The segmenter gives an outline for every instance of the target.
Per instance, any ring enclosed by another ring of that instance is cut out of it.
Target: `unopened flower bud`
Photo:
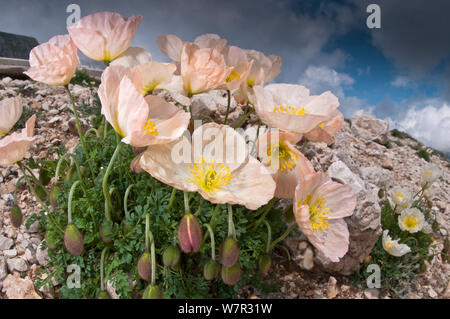
[[[258,260],[258,269],[259,273],[262,277],[266,277],[268,275],[271,265],[271,258],[269,254],[264,254],[260,256]]]
[[[54,250],[57,248],[58,242],[59,241],[58,238],[57,234],[55,231],[47,230],[45,236],[45,240],[48,247],[49,248],[53,250]]]
[[[205,280],[211,280],[215,279],[218,275],[220,271],[220,266],[216,261],[212,260],[209,260],[204,266],[203,272]]]
[[[240,252],[238,244],[234,238],[230,237],[229,237],[225,239],[225,241],[220,245],[219,250],[219,259],[222,264],[226,267],[230,267],[236,263],[238,259]]]
[[[66,250],[70,253],[74,255],[80,255],[82,254],[84,250],[84,246],[83,237],[81,233],[73,223],[67,225],[64,235],[64,242]]]
[[[53,208],[56,209],[58,204],[58,197],[60,193],[60,191],[59,187],[55,185],[51,190],[49,196],[50,203]]]
[[[242,274],[242,271],[238,262],[233,265],[234,266],[228,267],[223,266],[222,269],[221,273],[222,281],[226,284],[232,286],[236,284],[240,279]]]
[[[21,225],[23,220],[23,216],[21,211],[18,205],[16,204],[12,207],[11,216],[11,221],[12,225],[16,228],[19,228]]]
[[[99,232],[101,240],[106,244],[110,244],[113,240],[113,236],[112,223],[108,221],[104,221],[100,224],[99,228]]]
[[[174,267],[179,263],[181,255],[179,248],[176,246],[169,246],[164,252],[162,257],[164,266],[173,268]]]
[[[134,157],[130,164],[130,170],[133,172],[137,174],[143,173],[144,171],[141,166],[139,162],[141,157],[139,154],[138,156]]]
[[[196,252],[200,250],[202,242],[202,231],[201,226],[197,218],[193,214],[189,213],[184,215],[180,222],[178,230],[178,239],[180,247],[185,253]]]
[[[143,294],[142,299],[161,299],[163,298],[161,289],[156,285],[149,285],[145,290]]]
[[[150,252],[144,252],[140,257],[138,261],[137,267],[139,276],[144,280],[148,281],[151,279],[152,267],[151,256]]]

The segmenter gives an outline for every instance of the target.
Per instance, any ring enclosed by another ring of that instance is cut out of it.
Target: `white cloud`
[[[329,90],[339,98],[340,104],[340,109],[343,113],[345,117],[350,117],[357,112],[363,110],[367,113],[372,108],[362,99],[355,96],[346,96],[344,89],[347,88],[351,88],[355,81],[350,75],[344,73],[340,73],[333,69],[323,65],[321,66],[309,66],[301,76],[298,83],[309,88],[312,94],[319,94]]]
[[[400,88],[404,88],[411,87],[413,84],[412,80],[409,78],[405,76],[397,76],[391,83],[392,86]]]
[[[416,104],[409,108],[403,116],[399,115],[398,120],[394,121],[389,119],[393,126],[409,134],[422,142],[426,145],[445,152],[450,152],[450,139],[448,135],[450,131],[450,105],[445,102],[434,99],[432,100],[425,101],[425,107],[420,108],[420,105]]]

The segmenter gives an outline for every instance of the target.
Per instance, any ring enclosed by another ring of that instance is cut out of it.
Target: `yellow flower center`
[[[301,116],[307,113],[305,108],[304,108],[300,106],[292,106],[288,105],[288,106],[281,105],[277,107],[274,107],[274,111],[272,112],[279,113],[284,113],[294,115]]]
[[[404,195],[401,193],[394,193],[394,196],[401,198],[404,198]]]
[[[431,176],[432,174],[432,172],[428,171],[425,172],[426,175]]]
[[[320,123],[322,124],[319,124],[319,127],[323,129],[324,127],[324,123]]]
[[[8,133],[6,132],[0,132],[0,136],[5,135]]]
[[[156,124],[150,119],[145,123],[144,127],[144,131],[145,133],[150,135],[157,136],[158,132],[157,127],[156,129]]]
[[[417,227],[419,223],[419,221],[416,217],[412,216],[408,216],[403,219],[403,224],[405,228],[409,229],[413,229]]]
[[[305,205],[309,206],[310,219],[311,227],[310,225],[311,230],[316,231],[325,231],[329,226],[328,220],[329,218],[329,208],[324,205],[325,201],[321,197],[317,197],[313,202],[313,195],[307,195],[306,199],[302,200],[297,203],[299,207]]]
[[[387,249],[389,249],[393,247],[394,245],[394,243],[390,241],[388,241],[385,245]]]
[[[189,165],[191,169],[190,173],[194,176],[189,180],[200,187],[204,191],[207,193],[213,193],[215,192],[224,186],[229,184],[229,182],[233,176],[231,175],[229,166],[222,163],[216,163],[214,160],[207,163],[202,156],[201,162],[197,164]]]
[[[239,77],[241,77],[239,73],[234,70],[233,69],[226,79],[226,82],[230,82],[236,80],[241,78]]]
[[[289,171],[295,166],[298,159],[298,155],[285,143],[281,141],[277,144],[272,144],[268,147],[267,152],[269,159],[269,165],[272,165],[272,161],[276,162],[278,156],[278,171],[283,172]]]

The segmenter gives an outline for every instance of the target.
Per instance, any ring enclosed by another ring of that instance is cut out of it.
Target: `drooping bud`
[[[110,244],[113,240],[114,236],[112,228],[112,222],[106,221],[104,221],[100,224],[99,228],[99,232],[101,240],[106,244]]]
[[[220,245],[219,250],[219,259],[222,264],[226,267],[230,267],[236,263],[238,259],[240,252],[240,250],[238,244],[234,238],[232,237],[227,237],[224,242]]]
[[[203,272],[205,280],[211,280],[215,279],[218,275],[220,271],[220,264],[213,260],[209,260],[204,266]]]
[[[258,260],[258,270],[259,274],[263,277],[265,277],[268,275],[271,265],[271,258],[269,254],[264,254],[260,256]]]
[[[200,250],[202,243],[202,231],[201,226],[197,218],[191,213],[187,213],[181,220],[179,225],[178,232],[178,239],[180,247],[185,253],[196,252]]]
[[[73,165],[71,165],[68,170],[66,176],[64,177],[65,181],[70,181],[68,182],[72,181],[73,175],[75,173],[76,167]]]
[[[45,186],[49,184],[50,181],[52,176],[51,176],[50,172],[47,168],[43,167],[42,166],[39,170],[39,180],[41,184]]]
[[[149,285],[145,290],[143,294],[142,299],[161,299],[163,298],[161,289],[156,285]]]
[[[108,292],[104,291],[100,291],[97,297],[97,299],[111,299],[110,294],[109,296]]]
[[[134,153],[135,154],[137,155],[145,151],[146,149],[146,147],[134,147],[133,145],[132,149]]]
[[[58,242],[59,241],[58,238],[57,234],[55,231],[47,230],[46,234],[45,235],[45,240],[47,244],[47,245],[50,249],[54,250],[57,248]]]
[[[240,279],[242,274],[242,271],[238,262],[231,266],[232,267],[227,267],[223,266],[222,268],[221,275],[222,281],[226,284],[232,286],[236,284]]]
[[[46,191],[42,186],[38,184],[39,185],[35,185],[35,189],[36,193],[40,200],[45,201],[47,199],[47,195]]]
[[[23,216],[21,211],[18,205],[16,204],[12,207],[11,216],[11,221],[12,225],[16,228],[19,228],[21,225],[23,220]]]
[[[139,276],[144,280],[148,281],[151,279],[152,267],[151,256],[150,252],[144,252],[140,257],[138,261],[137,267]]]
[[[181,255],[179,248],[176,246],[170,246],[164,251],[163,256],[163,262],[164,266],[173,268],[174,267],[179,263]]]
[[[51,190],[49,196],[50,203],[54,209],[56,209],[58,204],[58,197],[60,193],[60,191],[59,187],[55,185]]]
[[[82,254],[84,250],[84,246],[83,237],[81,233],[73,223],[67,225],[64,235],[64,242],[66,250],[70,253],[74,255],[80,255]]]

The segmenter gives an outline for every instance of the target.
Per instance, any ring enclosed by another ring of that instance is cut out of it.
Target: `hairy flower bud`
[[[212,260],[209,260],[204,266],[203,272],[205,280],[211,280],[215,279],[218,275],[220,271],[220,266],[216,261]]]
[[[202,242],[202,231],[201,226],[197,218],[192,214],[188,213],[181,219],[178,230],[178,238],[180,247],[185,253],[196,252],[200,250]]]
[[[41,167],[39,170],[39,180],[41,184],[45,186],[48,185],[51,179],[52,175],[48,169],[44,167]]]
[[[234,266],[228,267],[223,266],[222,269],[221,273],[222,281],[226,284],[232,286],[236,284],[240,279],[242,274],[242,271],[238,262],[233,265]]]
[[[139,276],[144,280],[148,281],[151,279],[152,267],[151,256],[150,252],[144,252],[140,257],[138,261],[137,267]]]
[[[226,267],[230,267],[236,263],[238,259],[240,252],[238,244],[232,237],[229,237],[225,239],[225,241],[220,245],[219,250],[219,259],[222,264]]]
[[[267,276],[271,266],[271,258],[269,254],[264,254],[260,256],[258,260],[258,270],[259,274],[263,277],[265,277]]]
[[[179,263],[181,255],[179,248],[176,246],[169,246],[164,252],[162,257],[164,266],[173,268],[174,267]]]
[[[99,232],[101,240],[106,244],[110,244],[113,240],[113,236],[112,223],[108,221],[104,221],[100,224],[99,228]]]
[[[12,225],[16,228],[19,228],[22,223],[23,219],[23,216],[21,211],[18,205],[16,204],[12,207],[11,216],[11,221]]]
[[[97,299],[111,299],[110,294],[109,296],[108,292],[104,291],[100,291],[97,297]]]
[[[56,210],[58,203],[58,197],[60,193],[60,191],[59,187],[55,185],[51,190],[49,195],[49,199],[50,203],[54,210],[55,208]]]
[[[84,246],[83,237],[81,233],[73,223],[67,225],[64,235],[64,242],[66,250],[70,253],[74,255],[80,255],[82,254],[84,250]]]
[[[163,298],[161,289],[156,285],[149,285],[145,290],[143,294],[142,299],[161,299]]]

